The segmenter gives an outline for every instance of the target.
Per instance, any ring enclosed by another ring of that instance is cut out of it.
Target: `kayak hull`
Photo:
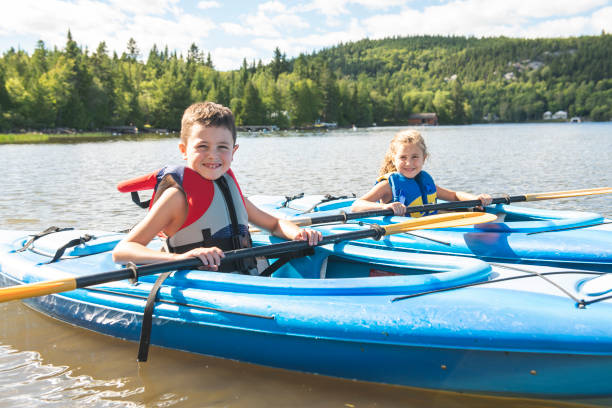
[[[574,300],[534,274],[491,267],[475,259],[412,254],[385,261],[376,257],[377,251],[339,243],[331,247],[318,248],[308,260],[295,260],[272,278],[197,271],[176,271],[162,286],[154,314],[151,343],[158,346],[304,372],[382,383],[467,392],[552,396],[612,396],[612,384],[606,380],[612,367],[612,303],[606,299],[579,309]],[[121,281],[25,300],[28,305],[52,317],[89,330],[132,341],[139,341],[144,303],[156,276],[147,276],[137,284]],[[14,252],[28,237],[1,231],[0,236],[0,281],[3,286],[88,274],[117,268],[106,251],[81,257],[68,257],[49,265],[48,256],[32,251]],[[560,273],[550,277],[574,295],[595,300],[580,290],[584,282],[600,278],[602,274],[566,271],[541,267],[538,272]],[[309,278],[294,276],[312,264],[316,265],[316,273]],[[276,241],[268,236],[255,236],[256,245]],[[364,263],[371,276],[361,276]],[[499,280],[523,275],[525,279]],[[360,277],[349,277],[353,269]]]

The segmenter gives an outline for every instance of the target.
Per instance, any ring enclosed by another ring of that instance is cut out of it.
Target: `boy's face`
[[[209,180],[216,180],[228,171],[231,165],[234,154],[238,148],[238,145],[234,145],[232,134],[229,129],[222,127],[206,127],[196,123],[192,128],[186,143],[180,142],[179,147],[184,159],[187,161],[187,166],[199,173],[201,176]]]

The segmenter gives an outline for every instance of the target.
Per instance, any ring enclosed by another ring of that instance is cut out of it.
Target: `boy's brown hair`
[[[186,109],[182,117],[181,126],[181,131],[180,135],[182,143],[187,144],[187,140],[190,135],[193,125],[197,123],[205,127],[225,127],[231,132],[234,144],[236,143],[236,133],[235,120],[232,111],[223,105],[212,102],[199,102],[193,104]]]

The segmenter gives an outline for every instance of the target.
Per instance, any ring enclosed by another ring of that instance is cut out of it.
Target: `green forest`
[[[612,38],[611,34],[553,39],[535,39],[420,36],[351,42],[289,59],[278,47],[270,64],[244,60],[241,68],[233,71],[217,71],[209,53],[192,43],[186,56],[154,46],[147,55],[141,55],[138,44],[131,38],[123,53],[110,52],[103,41],[94,52],[80,46],[68,31],[65,47],[49,49],[41,40],[31,55],[22,50],[9,49],[0,57],[0,130],[10,132],[22,129],[41,130],[62,127],[84,130],[98,130],[110,126],[130,125],[175,130],[179,128],[182,112],[191,102],[209,100],[231,107],[239,125],[276,125],[282,128],[305,127],[317,122],[336,122],[339,126],[402,125],[413,113],[435,112],[441,124],[540,121],[544,112],[563,110],[584,120],[607,121],[612,119]]]

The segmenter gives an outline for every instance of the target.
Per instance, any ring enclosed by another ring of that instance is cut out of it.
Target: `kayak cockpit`
[[[268,277],[197,270],[179,270],[166,279],[163,284],[179,290],[217,290],[230,292],[296,295],[386,295],[415,293],[484,281],[491,279],[491,266],[476,259],[435,255],[397,252],[355,245],[349,241],[315,247],[310,255],[293,258]],[[100,272],[119,269],[124,266],[112,262],[111,250],[125,234],[97,231],[67,230],[48,235],[37,240],[24,251],[17,252],[31,237],[22,235],[13,240],[12,250],[16,258],[25,259],[35,266],[19,278],[23,283],[51,279],[61,270],[62,276],[71,275],[79,277]],[[84,234],[93,237],[70,248],[54,263],[49,262],[61,247],[71,240],[79,240]],[[266,234],[254,234],[253,239],[254,246],[267,245],[280,242],[280,239]],[[129,292],[142,289],[123,281],[105,285]],[[140,276],[139,282],[145,286],[152,284],[158,276]],[[160,240],[154,240],[151,245],[160,246]]]

